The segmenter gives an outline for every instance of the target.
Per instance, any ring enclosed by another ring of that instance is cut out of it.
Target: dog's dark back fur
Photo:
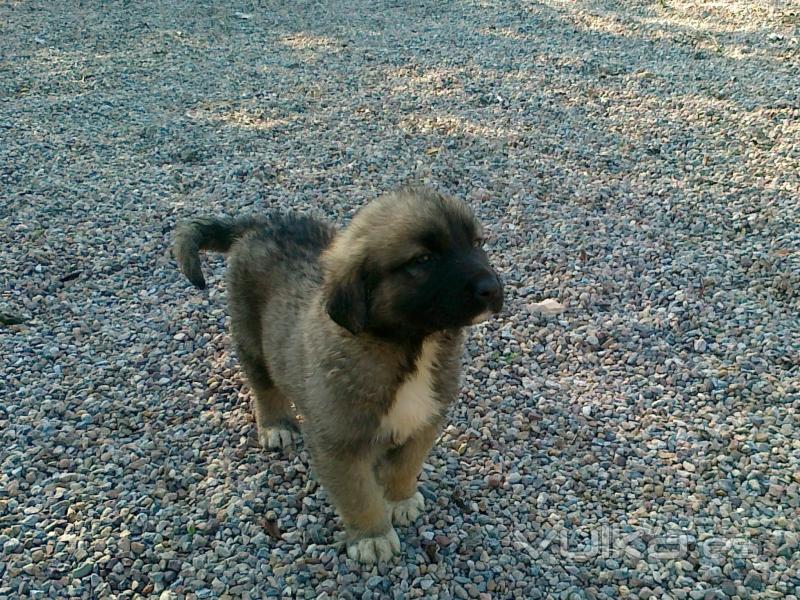
[[[297,258],[308,258],[309,253],[316,258],[331,242],[335,231],[331,226],[311,218],[297,215],[274,214],[261,216],[249,216],[236,219],[212,218],[197,218],[181,225],[176,232],[174,244],[174,251],[181,270],[190,282],[200,289],[205,288],[205,282],[200,265],[199,250],[208,250],[227,253],[236,241],[247,235],[251,235],[260,240],[282,240],[288,251],[292,246],[299,250]]]

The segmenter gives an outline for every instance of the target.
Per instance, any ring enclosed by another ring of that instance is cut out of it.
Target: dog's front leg
[[[424,500],[422,495],[417,489],[417,479],[421,471],[423,461],[428,454],[439,433],[439,423],[424,426],[400,446],[389,451],[379,464],[378,473],[391,514],[393,522],[400,525],[408,525],[416,519],[424,508]]]
[[[375,471],[375,453],[371,450],[366,450],[362,453],[343,452],[319,453],[315,462],[320,481],[327,490],[344,523],[347,533],[347,553],[350,558],[366,563],[387,560],[400,551],[399,539],[392,525],[389,511],[381,487],[377,481]]]

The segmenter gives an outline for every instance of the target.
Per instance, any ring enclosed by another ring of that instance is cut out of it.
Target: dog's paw
[[[401,501],[393,502],[389,502],[391,513],[393,523],[404,526],[413,523],[424,509],[425,503],[421,492],[417,491],[414,495]]]
[[[347,545],[347,553],[348,557],[356,561],[367,564],[372,564],[376,562],[381,562],[389,560],[392,556],[400,552],[400,542],[397,534],[392,526],[385,534],[375,537],[363,538]]]
[[[290,446],[296,441],[298,434],[290,429],[283,427],[277,427],[273,426],[260,428],[258,432],[259,444],[265,449],[280,449]]]

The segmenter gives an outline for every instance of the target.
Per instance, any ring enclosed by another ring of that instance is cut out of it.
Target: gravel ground
[[[90,597],[509,598],[795,599],[800,579],[800,7],[780,1],[520,2],[413,0],[89,2],[0,2],[0,313],[0,598]],[[210,290],[198,293],[179,275],[168,250],[175,221],[190,215],[292,208],[345,222],[356,208],[380,192],[413,178],[470,200],[489,231],[491,255],[507,281],[507,309],[500,319],[475,328],[469,345],[464,394],[421,477],[430,510],[412,527],[399,529],[404,553],[395,562],[366,570],[346,558],[337,542],[338,522],[322,491],[310,479],[303,445],[283,454],[258,449],[249,401],[228,337],[221,257],[209,259]],[[559,317],[537,314],[534,304],[553,297],[568,307]]]

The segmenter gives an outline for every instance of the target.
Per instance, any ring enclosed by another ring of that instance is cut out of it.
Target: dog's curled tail
[[[219,218],[197,218],[181,224],[176,231],[173,250],[182,272],[193,285],[202,290],[206,286],[200,265],[199,250],[209,250],[226,253],[236,240],[250,230],[266,224],[265,218],[248,217],[234,220]]]

